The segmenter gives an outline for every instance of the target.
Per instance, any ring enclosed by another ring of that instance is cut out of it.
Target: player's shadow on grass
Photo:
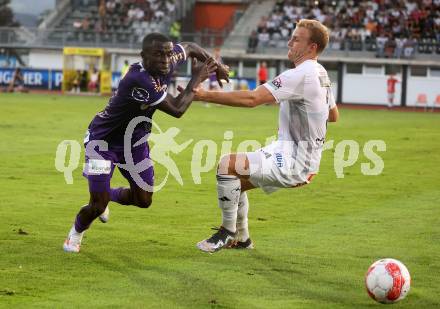
[[[350,306],[356,305],[356,307],[363,306],[372,306],[376,303],[366,304],[369,300],[367,295],[363,304],[357,304],[349,303],[349,300],[336,293],[332,294],[322,289],[316,289],[316,286],[323,286],[331,288],[327,291],[339,291],[341,287],[341,282],[324,280],[317,273],[314,277],[312,272],[304,272],[298,269],[305,266],[297,266],[293,263],[282,259],[276,259],[268,255],[261,253],[256,250],[249,256],[257,263],[264,267],[255,269],[255,275],[263,276],[268,282],[283,289],[287,288],[289,292],[301,299],[318,300],[324,303],[330,304]],[[365,293],[362,288],[359,293]],[[293,260],[296,257],[292,256]]]
[[[106,259],[94,254],[87,253],[87,257],[95,263],[103,267],[112,272],[119,272],[124,278],[128,278],[134,284],[142,288],[151,287],[163,287],[160,289],[158,288],[153,291],[162,298],[173,301],[177,307],[190,307],[192,308],[201,306],[215,308],[233,308],[235,307],[227,304],[222,304],[222,300],[227,297],[229,304],[239,304],[238,298],[233,297],[236,294],[224,289],[225,284],[215,284],[215,282],[206,280],[190,273],[164,267],[156,266],[146,266],[130,256],[118,256],[121,263],[113,263]],[[171,282],[178,280],[182,291],[192,292],[185,294],[185,300],[182,299],[182,293],[176,293],[175,285],[171,284],[167,287],[165,282],[169,279]],[[194,306],[186,305],[192,301],[188,298],[193,295]],[[189,256],[185,258],[194,261],[194,256]],[[250,304],[246,304],[246,308],[255,308]],[[158,275],[150,277],[152,271]]]

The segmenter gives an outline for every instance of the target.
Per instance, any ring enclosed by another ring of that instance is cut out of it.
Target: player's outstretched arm
[[[207,59],[212,57],[207,51],[195,43],[191,42],[183,42],[179,44],[184,48],[187,55],[189,57],[195,58],[200,61],[205,62]],[[221,81],[224,80],[228,82],[229,84],[229,67],[221,63],[217,62],[216,78],[221,88],[223,85]]]
[[[208,53],[208,52],[197,44],[192,42],[180,42],[182,43],[178,43],[185,49],[186,56],[189,57],[195,58],[199,61],[204,62],[208,59],[213,57]]]
[[[256,107],[256,106],[268,103],[275,103],[276,101],[274,97],[271,93],[265,86],[260,86],[252,91],[233,91],[229,92],[211,91],[206,91],[200,87],[194,89],[195,97],[194,99],[202,101],[216,103],[218,104],[236,107]]]
[[[193,60],[192,73],[192,77],[187,86],[177,97],[173,97],[172,95],[168,94],[162,103],[158,105],[158,109],[176,118],[180,118],[186,111],[194,99],[194,94],[193,89],[199,86],[202,82],[208,78],[209,74],[213,73],[217,68],[216,62],[213,58],[209,58],[203,63]]]

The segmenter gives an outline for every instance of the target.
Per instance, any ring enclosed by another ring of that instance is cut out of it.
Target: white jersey
[[[327,72],[321,64],[314,60],[307,60],[302,63],[296,68],[285,71],[270,82],[263,84],[269,90],[280,105],[279,118],[279,122],[278,141],[272,146],[274,150],[290,156],[294,158],[294,168],[298,176],[303,179],[308,175],[317,173],[319,168],[321,158],[322,148],[325,140],[329,110],[335,106],[335,102],[331,88],[331,84]]]

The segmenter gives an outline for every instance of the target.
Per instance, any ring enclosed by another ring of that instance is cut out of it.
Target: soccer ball
[[[405,298],[410,289],[411,280],[409,272],[405,265],[399,261],[391,258],[385,258],[377,261],[370,266],[366,274],[365,279],[366,288],[369,296],[378,302],[383,303],[395,303]]]

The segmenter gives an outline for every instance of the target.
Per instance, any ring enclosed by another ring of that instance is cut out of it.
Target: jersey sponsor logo
[[[160,84],[162,83],[160,79],[157,79],[157,80],[152,77],[151,76],[151,81],[155,92],[159,93],[162,92],[166,92],[167,90],[168,85],[166,83],[164,84]]]
[[[92,159],[90,160],[89,160],[87,166],[88,164],[87,174],[90,175],[97,175],[110,174],[111,170],[111,161],[107,160],[101,160]]]
[[[283,157],[281,153],[277,153],[275,154],[276,162],[276,163],[279,168],[283,167],[284,163],[283,162]]]
[[[148,91],[142,88],[134,87],[132,91],[132,95],[133,99],[137,100],[138,101],[144,102],[148,102],[149,96],[149,95]]]
[[[331,82],[327,75],[320,75],[319,78],[320,83],[321,87],[328,88],[332,87],[331,86]]]
[[[184,60],[184,56],[183,52],[178,52],[180,53],[175,53],[175,54],[171,56],[171,60],[172,62],[176,63],[181,60]]]
[[[280,77],[279,77],[275,79],[271,82],[273,86],[274,86],[276,90],[282,87],[282,82]]]
[[[166,92],[167,90],[168,85],[166,84],[162,85],[154,84],[154,90],[157,92]]]

